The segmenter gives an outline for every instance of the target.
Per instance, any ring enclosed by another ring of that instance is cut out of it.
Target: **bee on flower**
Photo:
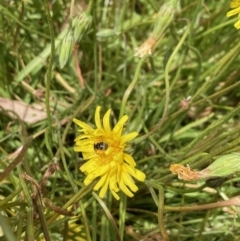
[[[80,168],[81,171],[85,173],[87,177],[86,177],[83,184],[88,185],[96,179],[99,179],[93,189],[96,191],[100,189],[99,195],[102,199],[109,188],[113,196],[119,201],[119,195],[117,194],[121,189],[128,197],[133,197],[133,192],[137,192],[138,188],[135,184],[133,177],[138,180],[143,182],[145,179],[145,174],[139,170],[135,168],[136,164],[132,156],[124,151],[128,142],[134,139],[138,134],[137,132],[133,132],[126,134],[122,134],[124,124],[128,121],[128,116],[124,115],[112,129],[110,125],[110,119],[111,109],[108,110],[103,117],[103,121],[101,121],[100,112],[101,107],[97,106],[95,113],[95,119],[96,129],[83,122],[74,118],[73,121],[82,128],[78,131],[81,133],[75,140],[74,151],[82,153],[83,158],[86,162]]]

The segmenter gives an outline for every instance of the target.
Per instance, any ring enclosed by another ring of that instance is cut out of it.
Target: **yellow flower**
[[[143,172],[135,168],[136,164],[132,156],[124,152],[127,143],[136,137],[139,134],[136,132],[132,132],[128,134],[122,135],[123,127],[128,119],[128,115],[124,115],[118,122],[112,130],[110,126],[110,120],[111,108],[107,111],[103,118],[103,123],[101,122],[100,113],[101,106],[97,106],[95,113],[95,121],[96,127],[95,129],[80,120],[74,119],[72,120],[83,129],[78,130],[82,133],[75,139],[76,144],[74,147],[74,151],[78,152],[82,152],[83,159],[88,161],[80,167],[80,170],[86,174],[87,176],[84,181],[84,185],[89,185],[95,178],[100,178],[94,187],[94,190],[100,190],[99,196],[103,198],[108,188],[116,199],[119,200],[118,192],[121,190],[130,197],[134,196],[132,192],[136,192],[138,189],[134,182],[133,177],[140,181],[144,181],[146,176]]]
[[[66,237],[65,240],[83,241],[87,241],[85,229],[83,225],[78,221],[83,219],[82,218],[80,215],[76,216],[73,216],[66,222],[65,216],[61,215],[57,218],[58,226],[58,230],[54,231],[56,232],[51,233],[52,238],[55,237],[57,237],[64,232]],[[42,235],[40,238],[40,241],[46,241],[46,240]],[[56,240],[60,240],[58,239],[53,239]],[[67,227],[66,229],[66,225],[67,223]]]
[[[228,12],[227,13],[227,17],[228,17],[238,14],[238,20],[234,25],[235,28],[240,29],[240,0],[232,0],[230,4],[230,8],[232,8],[234,9]]]

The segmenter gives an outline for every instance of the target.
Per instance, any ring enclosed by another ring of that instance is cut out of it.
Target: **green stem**
[[[100,197],[99,199],[99,197],[94,191],[92,194],[95,199],[96,199],[103,210],[107,218],[111,224],[113,229],[116,236],[114,239],[114,240],[121,241],[122,241],[122,240],[120,236],[118,228],[112,214],[106,205]]]
[[[197,211],[210,209],[223,207],[232,206],[240,206],[240,196],[239,196],[232,198],[228,200],[220,201],[219,201],[215,203],[205,204],[201,205],[187,206],[173,206],[175,207],[169,206],[164,206],[164,210],[167,211],[175,211],[179,212],[186,211]]]
[[[97,211],[97,207],[98,207],[95,199],[92,203],[92,209],[93,213],[92,218],[92,227],[98,227],[97,226],[97,214],[98,216]],[[92,239],[93,241],[97,241],[97,230],[94,228],[92,230]]]
[[[176,188],[165,184],[166,189],[168,189],[177,193],[182,193],[182,194],[186,193],[190,193],[200,191],[206,187],[207,185],[208,184],[204,184],[196,188],[192,188],[184,189]],[[157,181],[154,181],[154,182],[147,180],[145,180],[145,184],[149,187],[151,187],[159,190],[161,188],[161,184],[155,182]],[[183,186],[181,187],[184,187],[184,183]]]
[[[48,25],[50,34],[51,42],[51,50],[48,67],[47,71],[46,90],[46,95],[45,102],[47,114],[48,124],[49,131],[48,134],[48,138],[50,146],[50,147],[47,148],[51,157],[53,157],[52,150],[51,152],[52,134],[52,126],[50,108],[50,103],[49,105],[50,99],[50,85],[52,77],[53,57],[54,59],[55,49],[55,41],[53,24],[51,16],[49,7],[48,0],[44,0],[46,13],[47,17]]]
[[[214,130],[218,127],[224,124],[225,123],[234,116],[240,112],[240,106],[238,107],[227,115],[222,119],[218,121],[213,123],[207,128],[196,138],[187,146],[184,153],[180,159],[181,160],[190,152],[197,143]]]
[[[25,239],[28,240],[35,240],[34,237],[34,206],[32,201],[31,194],[26,182],[22,177],[23,173],[24,173],[21,166],[19,164],[17,167],[19,175],[19,181],[20,185],[22,188],[25,200],[26,200],[27,206],[26,210],[27,218],[27,222],[26,220],[27,226],[26,235]]]
[[[66,209],[70,207],[72,205],[80,200],[87,194],[92,191],[93,188],[96,183],[95,181],[87,186],[85,186],[71,197],[62,207],[62,209]],[[47,220],[47,225],[49,225],[55,221],[61,215],[58,213],[53,213],[51,217]],[[39,229],[35,232],[35,236],[39,236],[41,232],[41,229]]]
[[[70,183],[73,189],[73,192],[76,193],[78,192],[78,188],[76,184],[75,184],[72,176],[69,170],[66,160],[64,152],[64,147],[62,142],[60,130],[59,130],[57,136],[58,134],[58,139],[60,154],[61,158],[64,168],[65,171],[68,178],[68,180]],[[58,128],[60,129],[60,127]]]
[[[164,241],[170,241],[169,237],[165,229],[164,224],[163,218],[164,208],[164,190],[162,186],[159,186],[159,195],[158,212],[158,218],[159,228]]]
[[[80,199],[79,204],[81,210],[82,218],[82,219],[85,229],[86,236],[86,240],[91,241],[92,241],[92,240],[89,229],[88,218],[86,214],[84,206],[82,201]]]
[[[124,240],[124,231],[126,219],[126,215],[127,203],[127,199],[126,195],[122,194],[121,196],[119,208],[119,213],[121,213],[120,217],[119,218],[119,231],[121,239],[122,240]]]
[[[0,221],[1,231],[2,229],[1,233],[3,233],[3,237],[2,239],[6,238],[4,239],[6,240],[17,241],[16,237],[13,232],[13,230],[9,222],[8,223],[8,219],[0,213]]]
[[[46,223],[46,219],[44,215],[44,212],[42,204],[40,197],[41,196],[37,193],[36,199],[33,199],[33,200],[35,204],[36,210],[39,217],[40,222],[42,230],[44,235],[45,241],[51,241],[51,238],[48,225]]]
[[[227,151],[233,148],[238,145],[239,145],[240,141],[240,137],[239,137],[233,141],[222,147],[218,147],[215,149],[214,149],[208,154],[202,158],[191,165],[192,167],[199,166],[200,166],[213,157],[218,155],[223,154]]]
[[[72,19],[74,11],[75,1],[76,0],[71,0],[70,9],[70,19]]]
[[[94,0],[90,0],[87,8],[86,13],[88,14],[92,11]]]
[[[167,62],[164,75],[165,77],[165,88],[166,90],[165,103],[162,117],[160,120],[153,128],[150,132],[140,137],[135,139],[134,143],[136,144],[140,142],[157,132],[157,130],[161,128],[167,117],[169,105],[170,95],[170,90],[169,77],[170,67],[173,61],[173,59],[176,55],[180,48],[183,44],[189,32],[190,26],[189,22],[188,25],[188,26],[184,34],[177,45]]]
[[[13,192],[8,196],[1,200],[0,201],[0,209],[4,209],[2,208],[8,203],[13,200],[13,198],[17,196],[22,190],[22,188],[20,184],[19,187]]]
[[[140,60],[138,63],[133,80],[132,81],[126,90],[123,97],[121,104],[121,106],[119,118],[121,118],[124,114],[127,101],[137,82],[143,62],[145,61],[146,57],[145,57],[141,59]]]
[[[29,147],[31,143],[33,138],[32,137],[31,135],[30,137],[28,137],[25,144],[23,145],[21,150],[19,154],[10,165],[6,168],[5,169],[3,172],[0,172],[0,182],[2,182],[10,173],[23,159],[24,158]]]

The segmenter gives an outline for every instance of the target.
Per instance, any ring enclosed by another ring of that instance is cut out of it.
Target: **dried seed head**
[[[197,171],[191,170],[189,166],[185,167],[183,165],[179,164],[173,164],[170,166],[170,170],[173,174],[177,174],[179,179],[190,181],[192,181],[202,179],[207,179],[215,177],[226,177],[240,171],[240,154],[238,153],[230,153],[232,154],[223,155],[215,160],[215,161],[202,171]]]
[[[183,165],[179,164],[173,164],[170,166],[170,170],[173,174],[177,174],[179,179],[183,180],[192,181],[198,180],[206,178],[205,174],[204,174],[200,171],[201,172],[197,171],[191,170],[189,166],[185,167]]]
[[[157,46],[156,45],[161,41],[159,41],[163,35],[165,31],[169,26],[173,20],[174,19],[174,15],[177,10],[178,6],[178,0],[169,0],[164,4],[162,5],[155,19],[153,31],[151,33],[148,39],[139,47],[135,56],[137,56],[141,58],[147,55],[151,55],[153,51]]]
[[[157,40],[155,38],[151,37],[150,37],[138,48],[136,53],[135,56],[137,56],[141,58],[142,58],[147,55],[151,55],[153,51],[154,45],[156,44]]]

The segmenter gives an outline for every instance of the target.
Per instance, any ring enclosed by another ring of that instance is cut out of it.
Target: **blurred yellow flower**
[[[136,164],[132,156],[124,152],[126,146],[128,142],[135,138],[139,134],[136,132],[132,132],[128,134],[122,135],[124,125],[128,119],[128,115],[124,115],[117,123],[113,129],[110,127],[110,119],[111,109],[109,109],[103,117],[103,122],[101,121],[100,112],[101,107],[97,106],[95,113],[95,121],[96,127],[95,129],[83,122],[74,118],[73,121],[82,128],[78,131],[82,133],[75,139],[76,144],[74,147],[74,151],[78,152],[82,152],[83,159],[88,161],[80,167],[80,170],[86,174],[87,176],[84,181],[84,185],[89,185],[95,178],[100,178],[94,187],[94,190],[100,190],[99,195],[102,199],[104,197],[107,190],[109,188],[113,196],[119,201],[118,191],[121,190],[129,197],[134,197],[132,192],[136,192],[138,189],[134,182],[133,177],[140,181],[144,181],[146,176],[143,172],[135,168]]]
[[[240,29],[240,0],[232,0],[230,4],[230,8],[234,9],[227,12],[227,17],[228,17],[238,14],[238,20],[234,25],[235,28]]]
[[[65,216],[61,215],[57,218],[58,222],[58,232],[51,232],[52,240],[61,240],[53,237],[59,237],[60,233],[64,233],[65,237],[65,240],[78,241],[87,241],[85,229],[82,223],[78,221],[82,220],[82,218],[79,214],[78,216],[73,216],[66,222]],[[41,238],[40,236],[40,241],[46,241],[46,239],[42,236]]]

